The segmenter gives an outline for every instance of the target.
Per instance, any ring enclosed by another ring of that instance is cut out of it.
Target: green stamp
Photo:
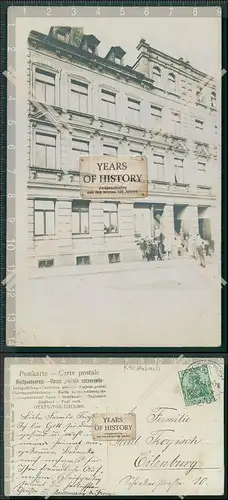
[[[193,367],[188,368],[182,371],[178,372],[179,377],[183,395],[186,406],[203,404],[204,403],[208,404],[215,401],[212,384],[211,382],[208,368],[206,364],[202,364],[201,366]]]

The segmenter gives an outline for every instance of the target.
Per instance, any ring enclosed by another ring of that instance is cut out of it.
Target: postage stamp
[[[194,405],[207,404],[214,402],[219,397],[220,393],[220,383],[214,380],[213,372],[217,370],[212,370],[210,366],[207,363],[207,361],[203,361],[194,363],[184,370],[178,373],[183,395],[186,406]]]
[[[134,414],[97,413],[92,415],[92,436],[94,440],[118,440],[121,438],[127,440],[131,440],[136,438],[136,415]]]

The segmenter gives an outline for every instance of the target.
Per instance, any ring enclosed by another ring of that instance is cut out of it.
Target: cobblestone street
[[[26,341],[26,332],[33,332],[33,345],[49,345],[49,338],[55,338],[55,345],[82,346],[97,345],[110,346],[129,346],[133,345],[146,346],[159,346],[212,345],[212,338],[216,331],[219,339],[220,320],[219,313],[221,283],[213,262],[209,260],[205,269],[199,266],[197,261],[187,258],[152,263],[141,262],[124,265],[120,264],[109,265],[108,272],[106,268],[91,269],[91,266],[84,266],[80,274],[64,275],[66,269],[58,269],[58,276],[52,276],[53,269],[46,270],[43,278],[30,279],[27,291],[29,299],[27,305],[27,322],[19,336],[21,344]],[[48,330],[56,334],[48,337]],[[91,330],[93,334],[91,343]]]

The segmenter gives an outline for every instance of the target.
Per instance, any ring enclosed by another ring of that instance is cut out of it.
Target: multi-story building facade
[[[93,35],[85,35],[81,29],[66,27],[53,27],[47,35],[32,31],[29,36],[28,73],[30,93],[29,106],[28,205],[29,257],[31,267],[59,266],[133,261],[141,258],[141,253],[136,243],[136,237],[153,235],[155,226],[160,226],[165,236],[172,239],[175,233],[193,234],[199,233],[212,244],[216,239],[216,193],[213,188],[219,183],[219,150],[220,128],[215,81],[181,59],[176,59],[154,49],[142,39],[138,46],[138,59],[132,67],[124,64],[125,51],[119,46],[111,47],[105,57],[99,57],[99,40]],[[80,199],[79,182],[79,156],[88,154],[118,155],[143,154],[148,157],[148,198],[144,200],[105,201],[99,200],[84,201]]]

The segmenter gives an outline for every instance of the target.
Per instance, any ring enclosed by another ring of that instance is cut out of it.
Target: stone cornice
[[[34,50],[39,49],[37,50],[45,49],[60,58],[66,58],[66,60],[70,59],[72,63],[75,61],[83,64],[92,69],[102,72],[114,73],[117,78],[120,78],[135,81],[139,84],[142,82],[148,86],[153,88],[153,82],[142,73],[129,66],[123,66],[96,55],[92,55],[86,51],[56,39],[52,36],[43,34],[35,31],[31,31],[28,39],[30,47]]]

